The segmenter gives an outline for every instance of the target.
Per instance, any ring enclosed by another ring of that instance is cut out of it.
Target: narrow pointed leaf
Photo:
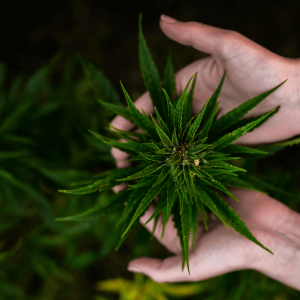
[[[256,106],[263,100],[277,89],[284,83],[288,80],[286,80],[274,88],[255,97],[243,103],[237,107],[230,111],[215,122],[211,129],[214,135],[215,134],[219,134],[223,132],[228,128],[234,124],[246,114]]]
[[[183,241],[185,250],[184,254],[185,256],[185,261],[187,262],[187,266],[189,274],[190,275],[189,263],[188,258],[189,250],[189,246],[190,234],[192,226],[192,206],[189,204],[185,204],[187,203],[180,202],[181,216],[181,222]]]
[[[263,155],[268,153],[264,151],[262,151],[258,149],[251,148],[239,145],[233,145],[231,144],[222,149],[222,153],[234,154],[238,153],[237,154],[261,154]],[[299,141],[300,143],[300,138]]]
[[[197,233],[198,227],[198,211],[196,202],[193,202],[192,209],[192,231],[193,235],[192,242],[192,250],[194,247],[195,241]]]
[[[169,138],[173,137],[172,136],[172,134],[171,134],[167,125],[161,117],[156,107],[155,106],[155,110],[157,117],[157,118],[159,122],[160,126],[165,133],[166,133]]]
[[[174,70],[172,62],[172,53],[170,49],[168,56],[166,66],[164,71],[163,84],[164,88],[168,94],[172,96],[175,92],[176,94],[176,86],[174,74]]]
[[[105,137],[97,133],[90,130],[87,130],[92,134],[98,139],[105,143],[122,151],[128,152],[126,151],[130,150],[129,154],[130,153],[133,151],[138,153],[139,152],[147,152],[149,151],[149,147],[147,145],[136,142],[131,141],[126,143],[116,141]]]
[[[150,204],[156,195],[160,192],[162,188],[167,185],[167,180],[163,180],[161,183],[155,186],[151,187],[148,191],[146,195],[142,200],[134,215],[129,224],[126,230],[123,234],[122,237],[123,237],[130,228],[135,221],[144,211]]]
[[[157,176],[148,176],[146,177],[145,177],[139,180],[136,184],[132,185],[127,185],[129,186],[128,190],[141,188],[142,187],[151,185],[152,186],[155,182],[157,180]]]
[[[97,219],[101,217],[105,214],[109,212],[109,211],[113,206],[117,205],[118,210],[120,210],[125,205],[123,203],[125,202],[129,193],[127,190],[124,190],[119,192],[119,193],[112,196],[111,195],[109,203],[105,206],[103,206],[99,205],[84,212],[73,216],[63,217],[59,218],[55,218],[56,221],[78,221],[89,220],[93,220]]]
[[[127,220],[131,213],[133,217],[133,215],[132,212],[137,209],[138,204],[144,197],[147,191],[147,189],[142,188],[138,188],[129,194],[129,195],[127,199],[127,204],[124,209],[122,214],[117,223],[116,226],[117,227],[123,222]]]
[[[152,115],[151,116],[152,120],[155,126],[155,128],[159,136],[161,141],[164,145],[164,146],[168,148],[173,149],[174,146],[168,136],[157,124],[154,119]]]
[[[174,126],[174,122],[175,110],[173,104],[172,104],[170,99],[167,93],[164,89],[162,89],[165,96],[167,105],[168,113],[168,126],[171,132],[173,130]]]
[[[179,214],[178,215],[178,210],[174,208],[172,211],[173,217],[174,227],[175,227],[177,231],[177,235],[179,238],[180,243],[182,251],[182,272],[184,269],[186,259],[185,248],[183,238],[182,227],[181,222],[181,218]]]
[[[250,231],[245,224],[236,213],[222,198],[217,195],[214,191],[210,190],[211,191],[208,191],[214,202],[217,206],[219,210],[226,222],[235,230],[242,235],[248,239],[261,247],[270,253],[273,254],[270,250],[261,244],[253,235]]]
[[[173,132],[172,139],[172,143],[175,144],[173,145],[177,147],[178,145],[178,141],[176,133],[176,129],[175,127]]]
[[[204,114],[202,124],[206,124],[210,118],[216,106],[217,100],[219,96],[225,77],[226,73],[226,72],[225,69],[221,80],[217,88],[214,92],[210,99],[208,106],[206,108],[206,113]]]
[[[219,107],[219,105],[217,105],[216,109],[212,112],[210,116],[204,125],[202,129],[197,136],[197,139],[200,140],[209,136],[209,132],[211,127],[211,125],[214,119]]]
[[[208,184],[220,190],[237,201],[239,200],[233,195],[219,182],[214,178],[207,173],[201,169],[197,169],[195,166],[191,165],[191,169],[193,173],[199,177],[200,179],[204,181]]]
[[[207,106],[209,102],[210,98],[211,97],[209,97],[201,111],[198,115],[197,117],[190,128],[187,135],[186,142],[188,143],[192,142],[199,127]]]
[[[190,91],[188,94],[187,99],[185,102],[183,112],[183,123],[184,125],[188,123],[192,116],[192,105],[194,92],[196,80],[197,80],[197,73],[196,73],[193,81],[192,84]]]
[[[164,165],[160,163],[155,163],[151,165],[136,173],[132,175],[125,178],[119,179],[117,180],[120,181],[127,181],[135,179],[137,179],[148,176],[156,171]]]
[[[178,134],[179,135],[181,135],[182,131],[182,119],[184,103],[185,99],[187,95],[187,90],[191,81],[194,77],[196,75],[193,75],[188,82],[186,86],[177,103],[175,111],[174,122],[174,129],[175,127]]]
[[[154,212],[146,222],[144,225],[148,224],[151,220],[160,214],[166,205],[167,203],[167,199],[162,198],[164,197],[159,197],[158,205],[157,206]]]
[[[118,115],[120,115],[129,121],[134,124],[135,122],[135,121],[132,116],[129,110],[124,107],[120,104],[119,105],[103,101],[99,100],[98,101],[98,102],[107,108],[114,113]]]
[[[161,91],[161,81],[159,73],[157,68],[155,64],[142,32],[142,16],[140,13],[139,22],[139,59],[142,76],[147,89],[149,91],[153,104],[153,106],[157,108],[161,115],[164,120],[167,120],[167,107],[166,103],[163,98]]]
[[[163,155],[154,155],[146,153],[140,153],[140,155],[146,159],[151,161],[162,162],[162,163],[165,162],[165,156]]]
[[[148,122],[146,117],[138,110],[130,98],[122,83],[121,82],[121,86],[127,102],[129,109],[130,112],[136,123],[142,130],[153,138],[156,138],[157,134],[156,135],[155,129],[152,123],[150,122]]]
[[[200,185],[197,185],[196,188],[196,193],[200,196],[195,198],[196,200],[197,205],[201,213],[202,208],[202,202],[217,216],[224,225],[228,228],[228,226],[225,220],[219,210],[216,204],[214,203],[209,195]],[[204,221],[204,219],[202,213],[201,214]]]
[[[203,201],[202,201],[199,199],[195,199],[195,203],[199,209],[202,219],[205,229],[208,230],[208,227],[206,218],[206,214],[204,206]],[[199,197],[198,193],[196,196],[197,197]]]
[[[219,151],[219,150],[224,148],[229,145],[243,135],[252,128],[269,115],[272,111],[268,113],[267,113],[257,120],[247,125],[236,130],[231,133],[225,135],[213,144],[214,148],[215,151]]]

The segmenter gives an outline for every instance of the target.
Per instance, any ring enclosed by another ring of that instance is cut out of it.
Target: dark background
[[[143,28],[146,39],[160,70],[165,62],[169,47],[173,48],[175,71],[191,62],[202,57],[203,54],[189,47],[183,46],[169,40],[161,31],[159,27],[159,17],[163,13],[182,21],[196,21],[222,28],[237,31],[273,52],[286,57],[295,58],[300,57],[300,20],[298,15],[300,10],[300,2],[293,0],[282,1],[270,0],[252,1],[248,0],[238,1],[232,0],[194,1],[190,0],[182,1],[166,0],[140,1],[138,5],[134,2],[122,1],[63,0],[58,2],[52,1],[6,1],[1,5],[0,14],[0,33],[1,39],[0,60],[6,64],[10,79],[21,72],[30,74],[46,62],[57,53],[61,53],[64,58],[70,58],[76,54],[80,54],[101,69],[107,77],[111,79],[115,86],[119,85],[118,81],[122,80],[126,86],[135,86],[140,92],[144,91],[138,64],[137,33],[139,12],[143,12]]]

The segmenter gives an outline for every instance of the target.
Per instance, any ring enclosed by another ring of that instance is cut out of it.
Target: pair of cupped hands
[[[193,110],[195,114],[199,112],[208,97],[212,95],[221,80],[224,70],[226,70],[226,76],[218,99],[223,115],[245,101],[273,88],[287,79],[285,83],[250,112],[247,117],[262,115],[280,105],[280,111],[258,128],[246,134],[237,140],[236,144],[251,145],[264,144],[288,139],[300,133],[300,60],[285,58],[273,53],[238,33],[195,22],[180,22],[162,14],[160,22],[160,26],[165,35],[179,43],[211,55],[196,61],[175,73],[177,91],[180,95],[192,75],[198,73],[194,93]],[[143,257],[132,260],[127,267],[129,271],[143,273],[158,282],[198,281],[237,270],[246,269],[254,269],[276,280],[294,288],[300,290],[300,214],[267,195],[252,190],[232,189],[231,192],[238,198],[239,202],[226,198],[227,203],[236,211],[256,238],[274,253],[274,256],[231,229],[227,229],[213,214],[207,232],[200,221],[194,248],[189,254],[190,276],[186,267],[182,272],[181,265],[182,261],[180,243],[171,218],[166,226],[164,236],[161,240],[162,220],[160,215],[154,235],[162,245],[175,254],[165,259]],[[148,114],[155,112],[148,92],[145,92],[135,103],[138,109],[143,109]],[[121,168],[129,166],[126,153],[113,148],[112,154],[116,160],[117,167]],[[114,127],[124,130],[129,130],[134,126],[119,115],[111,122]],[[140,220],[143,225],[156,209],[152,203]],[[145,226],[147,230],[152,231],[154,224],[154,219]],[[116,192],[125,186],[117,186]]]

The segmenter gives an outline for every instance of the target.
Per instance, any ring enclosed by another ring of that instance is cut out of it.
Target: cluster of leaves
[[[225,71],[218,87],[197,116],[192,116],[192,105],[196,76],[192,76],[179,98],[176,94],[176,89],[173,68],[170,54],[164,71],[163,90],[159,74],[142,33],[140,15],[139,32],[139,58],[143,78],[152,100],[158,122],[151,116],[151,120],[137,109],[122,84],[122,88],[128,105],[128,109],[120,105],[101,101],[103,105],[127,119],[141,129],[145,133],[127,132],[112,127],[108,128],[116,137],[126,139],[124,143],[104,136],[90,130],[95,137],[105,143],[129,154],[135,165],[129,168],[111,170],[99,175],[98,181],[81,182],[88,185],[72,190],[60,190],[60,192],[72,194],[86,194],[98,191],[106,191],[124,182],[129,182],[129,188],[114,195],[107,206],[94,208],[78,215],[55,219],[61,221],[68,221],[93,219],[123,209],[123,213],[117,225],[123,224],[124,232],[117,249],[154,198],[158,195],[158,204],[154,213],[145,224],[154,219],[156,224],[160,213],[163,212],[163,226],[162,237],[171,213],[180,239],[182,251],[182,270],[186,262],[189,273],[188,255],[191,230],[193,231],[193,246],[195,240],[198,224],[198,209],[207,230],[209,213],[213,212],[226,226],[230,226],[247,238],[271,253],[269,249],[265,248],[252,234],[232,208],[225,202],[217,191],[236,199],[226,187],[244,188],[267,192],[277,189],[246,174],[237,177],[237,172],[246,172],[246,170],[225,162],[247,157],[254,157],[268,153],[260,150],[231,144],[247,132],[256,128],[265,122],[278,111],[279,107],[261,116],[249,119],[240,119],[285,82],[264,93],[245,102],[220,118],[216,118],[219,107],[217,101],[225,76]],[[91,74],[95,71],[92,65],[85,61],[84,66]],[[189,83],[193,80],[192,86],[188,94]],[[128,203],[124,209],[124,201]]]
[[[111,227],[110,222],[116,222],[118,215],[111,215],[101,231],[91,221],[63,226],[53,220],[56,213],[74,213],[80,209],[88,209],[89,205],[98,203],[100,197],[102,202],[111,196],[112,192],[87,196],[89,203],[83,204],[77,195],[63,195],[56,192],[60,185],[68,186],[70,182],[91,178],[95,169],[95,160],[97,171],[106,169],[113,165],[109,146],[90,138],[90,136],[81,130],[81,126],[90,126],[97,131],[104,125],[97,121],[96,114],[97,103],[95,103],[89,80],[85,78],[79,63],[75,60],[69,61],[61,73],[57,74],[57,70],[60,66],[56,57],[27,79],[24,75],[18,76],[10,82],[4,65],[0,64],[0,180],[0,203],[1,207],[0,224],[0,262],[1,266],[0,279],[0,299],[57,299],[58,291],[70,286],[70,295],[75,286],[74,270],[83,270],[109,253],[117,242],[117,236],[106,237],[107,229]],[[111,117],[111,113],[102,112],[102,118],[104,122]],[[91,249],[91,239],[97,245],[96,249]],[[108,242],[102,248],[102,243],[104,239]],[[41,296],[43,289],[48,296]],[[78,247],[84,247],[84,251],[78,251]],[[106,94],[104,90],[103,95],[105,99]]]

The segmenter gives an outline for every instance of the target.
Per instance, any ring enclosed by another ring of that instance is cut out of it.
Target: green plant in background
[[[128,109],[118,104],[100,101],[103,105],[127,119],[141,129],[145,133],[127,132],[112,127],[108,128],[116,137],[126,139],[125,143],[104,136],[89,130],[96,138],[109,145],[128,153],[135,165],[129,168],[111,170],[98,175],[98,181],[83,182],[86,186],[71,190],[60,190],[60,192],[72,194],[84,194],[108,190],[124,182],[129,182],[129,188],[114,195],[106,206],[96,207],[78,215],[55,219],[59,221],[75,221],[93,219],[112,212],[124,209],[117,226],[122,224],[124,233],[116,249],[120,246],[141,215],[158,194],[158,204],[156,210],[145,224],[154,218],[156,224],[159,214],[163,211],[163,224],[162,237],[171,213],[179,236],[182,250],[182,270],[186,262],[189,273],[188,257],[190,234],[193,228],[193,246],[195,240],[198,224],[198,209],[207,230],[209,212],[213,212],[226,226],[230,225],[238,232],[271,253],[269,249],[265,248],[252,234],[240,218],[219,195],[219,191],[237,200],[225,186],[253,189],[265,192],[273,188],[266,184],[253,180],[245,174],[238,178],[236,172],[247,171],[225,161],[231,161],[245,157],[268,154],[260,150],[231,144],[247,132],[259,126],[278,111],[279,107],[259,117],[240,120],[243,116],[284,83],[248,101],[217,119],[218,107],[217,101],[225,76],[225,72],[217,89],[207,101],[197,116],[192,116],[192,105],[196,76],[192,76],[180,97],[176,97],[176,89],[172,63],[169,55],[164,74],[164,89],[161,90],[160,77],[142,33],[140,16],[139,31],[139,57],[143,79],[152,99],[158,124],[151,114],[151,120],[137,109],[122,84],[122,88],[128,105]],[[95,72],[93,66],[82,60],[84,67],[91,73]],[[188,86],[193,79],[192,86],[188,94]],[[126,200],[128,205],[123,208]]]
[[[207,289],[208,285],[199,283],[178,284],[158,283],[141,274],[134,274],[134,281],[122,279],[124,278],[119,278],[103,281],[98,282],[96,285],[96,289],[103,292],[115,293],[119,293],[120,297],[119,300],[167,300],[170,298],[167,296],[172,296],[176,298],[188,297],[199,294]],[[103,300],[106,298],[99,296],[96,300]]]

